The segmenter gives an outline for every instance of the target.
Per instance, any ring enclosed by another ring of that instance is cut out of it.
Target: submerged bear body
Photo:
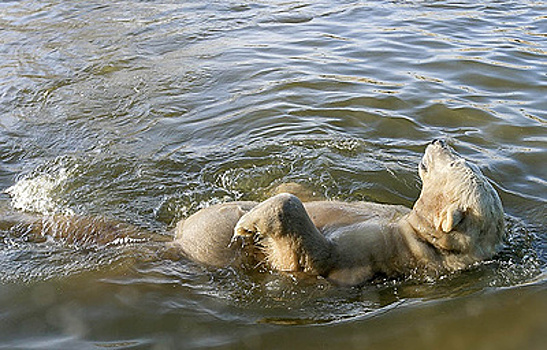
[[[273,270],[321,276],[338,285],[359,285],[379,275],[391,277],[413,274],[437,275],[466,268],[470,265],[493,256],[502,242],[504,235],[504,216],[501,201],[495,190],[478,168],[461,157],[442,141],[435,140],[427,146],[419,168],[419,174],[422,181],[421,193],[412,208],[365,202],[346,202],[317,200],[302,203],[301,199],[317,199],[295,184],[281,186],[282,190],[293,193],[280,193],[262,202],[231,202],[205,208],[178,223],[174,241],[166,242],[167,236],[144,232],[136,227],[105,218],[58,215],[47,217],[14,213],[13,217],[1,214],[0,227],[25,236],[29,240],[57,239],[69,244],[82,245],[124,244],[128,242],[157,241],[177,256],[181,254],[192,260],[209,266],[253,268],[263,266]]]

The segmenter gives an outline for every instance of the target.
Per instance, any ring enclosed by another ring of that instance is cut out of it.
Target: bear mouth
[[[422,160],[419,165],[419,169],[424,172],[427,172],[428,170],[428,168],[424,160]]]
[[[433,167],[438,168],[447,166],[461,158],[451,147],[441,140],[433,140],[426,148],[424,155],[419,165],[419,169],[427,173]]]

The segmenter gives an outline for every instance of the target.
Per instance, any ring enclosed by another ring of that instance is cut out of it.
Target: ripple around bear
[[[163,248],[150,254],[177,257],[181,254],[197,262],[212,266],[253,268],[261,264],[273,270],[321,276],[336,284],[345,285],[359,285],[379,275],[391,277],[409,275],[433,276],[462,269],[476,262],[492,257],[503,240],[504,232],[503,208],[497,193],[477,167],[467,162],[442,141],[434,140],[426,149],[419,167],[419,173],[423,184],[420,196],[411,209],[401,206],[365,202],[313,201],[303,203],[295,194],[303,198],[314,199],[303,187],[293,184],[279,187],[294,194],[280,193],[262,202],[230,202],[203,209],[177,224],[175,240],[167,243],[168,237],[144,231],[134,226],[106,218],[68,215],[39,216],[0,208],[0,229],[21,235],[27,240],[34,241],[54,239],[77,246],[118,245],[130,242],[157,242]]]
[[[434,140],[426,149],[418,170],[423,183],[420,196],[411,210],[405,207],[364,202],[317,201],[302,203],[298,197],[288,193],[281,193],[263,202],[231,202],[203,209],[178,224],[174,243],[192,260],[212,266],[255,266],[262,263],[275,270],[323,276],[334,283],[342,285],[359,285],[378,275],[397,276],[413,273],[435,275],[462,269],[478,261],[492,257],[503,240],[504,232],[503,208],[499,196],[477,167],[467,162],[442,141]]]

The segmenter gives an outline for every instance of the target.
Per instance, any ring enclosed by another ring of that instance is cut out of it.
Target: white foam
[[[69,214],[74,214],[69,208],[63,208],[56,198],[56,194],[60,192],[71,173],[64,168],[60,168],[58,172],[54,174],[41,174],[34,177],[22,179],[4,191],[11,196],[12,206],[16,209],[29,212],[39,213],[45,215],[49,215],[58,213]]]

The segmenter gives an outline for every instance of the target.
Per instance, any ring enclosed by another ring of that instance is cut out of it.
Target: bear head
[[[422,181],[422,188],[420,196],[414,206],[409,218],[417,234],[423,239],[437,248],[448,253],[470,256],[474,261],[492,257],[495,253],[504,236],[504,215],[501,201],[497,193],[486,178],[477,167],[464,159],[443,141],[435,140],[427,146],[424,155],[419,165],[419,175]]]

